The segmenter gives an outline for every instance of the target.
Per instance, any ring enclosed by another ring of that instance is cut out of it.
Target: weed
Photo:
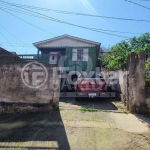
[[[91,107],[83,107],[79,110],[83,113],[88,112],[97,112],[99,110]]]
[[[10,149],[21,150],[27,150],[27,148],[23,147],[18,147],[16,148],[10,147]]]

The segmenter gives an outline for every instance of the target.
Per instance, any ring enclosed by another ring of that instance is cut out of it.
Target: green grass
[[[23,148],[18,147],[20,148],[16,148],[16,150],[27,150],[27,148],[25,148],[21,147]]]
[[[91,107],[83,107],[79,110],[83,113],[88,112],[97,112],[99,110]]]

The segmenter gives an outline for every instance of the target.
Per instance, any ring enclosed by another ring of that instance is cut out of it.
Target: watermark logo
[[[32,88],[36,88],[34,89],[40,88],[45,85],[45,84],[47,81],[48,77],[48,73],[46,68],[43,64],[36,62],[31,62],[27,64],[23,67],[23,68],[21,72],[21,78],[23,82],[27,87]]]

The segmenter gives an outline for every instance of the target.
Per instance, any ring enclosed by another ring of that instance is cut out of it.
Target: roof
[[[21,61],[21,58],[19,57],[15,54],[14,55],[14,51],[13,53],[8,51],[1,47],[0,48],[0,63],[4,62],[2,63],[10,62]]]
[[[4,49],[5,48],[0,47],[0,54],[10,54],[11,56],[12,53]]]
[[[98,42],[96,42],[80,38],[72,36],[66,34],[64,35],[53,38],[41,41],[34,43],[33,44],[34,46],[38,48],[43,47],[84,47],[82,46],[86,47],[91,46],[91,47],[100,46],[100,43]]]

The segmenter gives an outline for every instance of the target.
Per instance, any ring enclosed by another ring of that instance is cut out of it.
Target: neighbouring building
[[[8,63],[13,64],[11,63],[22,62],[22,59],[15,53],[17,52],[10,52],[5,49],[1,47],[0,48],[0,63],[6,63],[7,64]]]
[[[57,66],[62,67],[69,67],[70,72],[71,71],[73,70],[84,71],[88,71],[95,70],[96,64],[100,49],[100,43],[83,39],[76,37],[68,35],[64,35],[42,41],[34,43],[33,44],[38,50],[38,54],[37,56],[40,61],[46,65],[49,65],[57,67]]]

